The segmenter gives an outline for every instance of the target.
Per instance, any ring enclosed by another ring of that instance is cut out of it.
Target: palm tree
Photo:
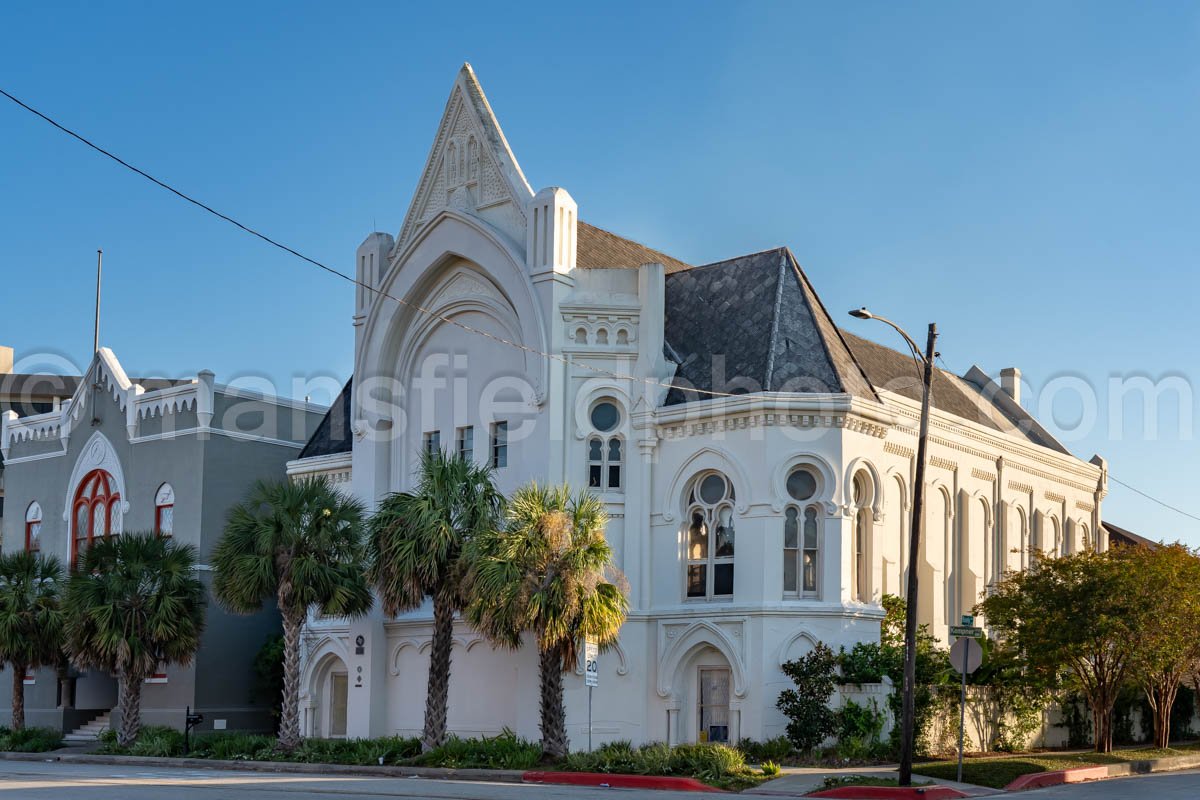
[[[427,750],[443,744],[446,738],[448,696],[454,615],[465,607],[464,580],[467,570],[463,556],[465,544],[496,526],[504,499],[494,486],[491,469],[461,457],[437,451],[423,454],[415,492],[392,494],[385,498],[370,522],[371,560],[370,579],[378,591],[385,613],[394,615],[417,608],[429,596],[433,603],[433,627],[422,747]]]
[[[284,641],[284,676],[278,741],[280,748],[290,751],[299,745],[300,634],[310,609],[315,607],[326,615],[352,617],[365,615],[373,605],[370,590],[365,578],[364,513],[362,503],[336,490],[326,477],[296,482],[258,482],[246,501],[231,508],[224,532],[213,553],[214,593],[220,603],[235,613],[250,614],[262,609],[265,601],[274,600],[282,618]]]
[[[63,605],[66,615],[66,651],[75,665],[83,669],[104,669],[118,677],[119,744],[127,746],[136,739],[140,729],[140,699],[144,680],[152,676],[161,665],[188,665],[198,649],[205,619],[205,590],[196,570],[196,549],[152,533],[139,533],[108,537],[95,542],[82,553],[70,578]]]
[[[471,602],[466,617],[495,642],[514,649],[520,646],[522,632],[531,631],[537,636],[541,693],[540,706],[543,751],[550,757],[562,757],[568,752],[562,674],[576,666],[582,640],[595,639],[603,650],[616,641],[628,609],[623,577],[612,565],[613,551],[605,539],[606,515],[598,497],[586,491],[573,495],[567,486],[549,488],[531,484],[519,489],[508,501],[506,527],[481,535],[472,544]]]
[[[12,730],[24,729],[24,678],[29,670],[57,663],[60,659],[63,633],[63,613],[60,605],[63,576],[62,564],[55,557],[43,557],[33,552],[19,551],[0,557],[0,664],[9,663],[13,672],[12,697]]]

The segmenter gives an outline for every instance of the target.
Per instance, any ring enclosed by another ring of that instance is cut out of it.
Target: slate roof
[[[667,273],[690,269],[691,265],[634,241],[581,221],[577,225],[577,267],[586,269],[607,268],[636,268],[646,263],[662,263]]]
[[[1014,403],[1011,413],[985,394],[983,388],[946,370],[934,369],[932,401],[934,408],[995,430],[1025,438],[1033,443],[1067,454],[1065,447],[1040,427],[1032,417],[1022,411]],[[919,368],[911,356],[843,330],[843,336],[875,386],[917,401],[921,399],[922,388]]]
[[[1108,522],[1101,522],[1102,526],[1108,531],[1110,545],[1127,546],[1144,546],[1154,549],[1159,549],[1162,545],[1158,543],[1125,529]]]
[[[721,391],[735,394],[770,391],[848,394],[879,402],[878,389],[920,400],[920,374],[911,356],[838,328],[791,252],[786,248],[778,248],[697,267],[581,221],[578,225],[577,267],[586,269],[633,268],[653,261],[665,265],[665,355],[678,365],[665,405],[673,405],[707,397],[691,390]],[[1070,453],[1017,404],[998,396],[974,370],[965,378],[937,368],[934,375],[933,404],[939,410],[1065,454]],[[351,451],[350,382],[347,383],[300,454],[301,458]]]
[[[779,248],[669,274],[666,279],[665,339],[679,366],[666,402],[667,406],[705,397],[689,389],[737,393],[765,391],[789,391],[823,393],[846,393],[878,401],[877,394],[790,251]]]
[[[346,383],[338,396],[329,408],[297,458],[306,458],[348,452],[352,450],[351,411],[351,396],[352,378]]]

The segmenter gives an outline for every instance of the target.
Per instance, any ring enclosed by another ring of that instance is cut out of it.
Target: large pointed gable
[[[707,397],[706,391],[735,393],[769,391],[849,394],[878,401],[877,395],[789,250],[780,248],[672,273],[666,277],[666,306],[665,339],[679,362],[674,386],[666,400],[668,405]]]
[[[404,249],[442,210],[451,209],[479,216],[518,242],[525,239],[525,206],[533,193],[505,137],[470,64],[464,64],[456,77],[424,169],[396,243],[397,250]]]

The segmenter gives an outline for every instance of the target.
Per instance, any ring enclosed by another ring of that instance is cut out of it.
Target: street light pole
[[[929,323],[927,341],[923,362],[923,386],[919,433],[914,480],[906,600],[905,643],[905,658],[902,694],[902,733],[898,784],[902,786],[910,786],[915,743],[916,639],[918,624],[918,569],[922,527],[926,460],[935,351],[937,332],[936,323]],[[849,312],[853,316],[863,319],[876,319],[894,328],[905,338],[915,355],[919,355],[919,350],[910,336],[897,325],[889,320],[872,314],[864,308]]]

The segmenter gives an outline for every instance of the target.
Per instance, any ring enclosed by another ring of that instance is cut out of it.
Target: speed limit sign
[[[598,659],[599,651],[597,642],[593,640],[587,640],[585,643],[585,685],[589,687],[594,687],[598,686]]]

